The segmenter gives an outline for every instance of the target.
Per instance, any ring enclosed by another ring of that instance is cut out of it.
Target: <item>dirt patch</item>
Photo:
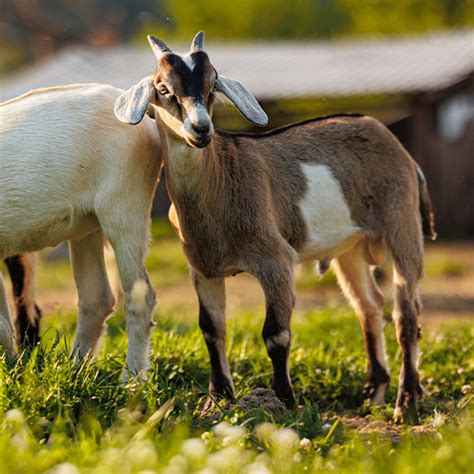
[[[358,433],[369,438],[375,437],[380,438],[385,438],[395,444],[400,441],[404,433],[413,433],[423,435],[430,435],[434,434],[438,431],[434,426],[428,425],[418,425],[414,426],[400,425],[392,421],[375,420],[369,416],[368,417],[356,416],[343,416],[340,418],[344,425],[354,430]]]
[[[272,389],[262,388],[256,388],[250,392],[250,394],[243,397],[240,400],[228,401],[222,406],[217,404],[211,399],[207,400],[201,413],[203,418],[210,422],[214,422],[219,420],[235,408],[239,408],[249,413],[255,410],[263,410],[277,420],[285,413],[286,408],[282,401],[278,399],[275,393]]]

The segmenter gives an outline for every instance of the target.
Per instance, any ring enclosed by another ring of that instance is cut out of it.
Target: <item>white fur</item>
[[[340,185],[327,166],[316,164],[301,164],[307,185],[307,192],[299,204],[300,209],[308,231],[308,237],[306,245],[300,254],[301,261],[307,258],[320,259],[329,256],[333,257],[339,252],[349,238],[356,236],[360,229],[353,223],[348,205],[345,201]]]
[[[84,84],[33,91],[0,105],[0,141],[2,148],[0,160],[0,258],[29,251],[34,251],[69,240],[79,299],[79,321],[73,351],[81,356],[93,350],[106,315],[112,310],[113,300],[106,275],[103,254],[103,239],[109,240],[115,252],[125,296],[129,347],[127,362],[131,372],[136,375],[146,366],[148,335],[155,294],[149,283],[143,263],[149,239],[149,212],[161,165],[159,135],[153,120],[146,117],[134,128],[119,122],[114,115],[114,102],[123,91],[108,85]],[[135,304],[131,295],[137,280],[145,280],[148,286],[147,305]],[[6,320],[4,297],[0,291],[0,311]],[[4,330],[2,344],[8,346]]]
[[[288,330],[283,330],[278,334],[265,340],[265,343],[266,347],[269,351],[275,347],[287,347],[290,341],[290,334]]]
[[[181,57],[191,72],[192,70],[193,72],[195,65],[193,59],[191,56],[191,53],[184,53],[186,54],[182,54]]]

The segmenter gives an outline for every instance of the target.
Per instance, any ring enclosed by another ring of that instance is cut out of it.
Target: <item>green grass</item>
[[[446,257],[438,258],[427,261],[425,267],[425,272],[427,276],[434,277],[460,277],[467,274],[469,271],[469,265],[458,261],[454,261],[447,256]]]
[[[198,410],[206,394],[209,366],[205,346],[192,313],[184,324],[157,314],[155,318],[159,323],[152,336],[152,366],[148,381],[140,385],[119,385],[126,347],[122,314],[109,320],[106,336],[96,359],[79,365],[72,364],[67,355],[75,325],[75,314],[58,312],[47,319],[46,323],[59,329],[47,329],[40,348],[13,364],[3,360],[0,365],[0,473],[72,473],[197,472],[208,467],[207,472],[301,472],[333,471],[338,472],[457,472],[472,472],[474,436],[472,410],[467,386],[474,377],[474,335],[472,327],[460,325],[445,328],[423,340],[421,374],[426,391],[421,404],[422,428],[415,431],[403,426],[395,437],[387,435],[395,428],[390,422],[395,396],[395,381],[389,391],[387,407],[375,410],[364,404],[361,395],[364,378],[365,357],[358,322],[349,310],[343,308],[297,314],[294,323],[294,344],[291,356],[291,372],[301,408],[276,416],[256,408],[247,413],[236,407],[221,418],[228,424],[217,425]],[[270,385],[271,369],[260,336],[262,318],[249,311],[234,316],[229,323],[229,354],[238,397],[249,394],[253,388]],[[393,368],[392,381],[396,380],[400,360],[392,325],[386,327],[388,352]],[[350,421],[361,417],[379,427],[374,433],[356,431]]]
[[[421,425],[415,428],[394,425],[391,420],[396,394],[396,384],[401,358],[387,306],[385,313],[387,348],[393,376],[385,407],[374,409],[362,400],[366,358],[359,323],[351,310],[337,303],[329,308],[295,313],[292,326],[294,336],[291,357],[291,373],[300,408],[275,414],[258,407],[247,412],[237,406],[213,418],[201,413],[206,396],[210,362],[198,327],[196,301],[188,280],[186,260],[170,225],[163,220],[152,223],[153,240],[146,265],[161,302],[154,317],[158,324],[151,337],[152,367],[144,384],[123,386],[120,382],[127,346],[123,313],[119,313],[108,320],[106,333],[96,358],[75,366],[68,357],[76,323],[76,313],[56,307],[44,316],[42,345],[13,363],[0,359],[0,474],[153,473],[268,473],[332,472],[345,473],[471,473],[474,462],[474,414],[472,388],[474,377],[474,329],[470,323],[450,325],[426,333],[421,342],[421,377],[425,393],[420,405]],[[228,323],[228,351],[238,399],[259,387],[268,387],[271,382],[271,365],[260,336],[264,315],[262,306],[244,310],[231,306]],[[72,294],[73,282],[68,262],[43,263],[38,278],[39,294]],[[336,288],[335,277],[330,271],[320,280],[310,263],[300,267],[296,280],[299,291]],[[427,261],[427,276],[439,278],[466,273],[463,263],[440,255]]]

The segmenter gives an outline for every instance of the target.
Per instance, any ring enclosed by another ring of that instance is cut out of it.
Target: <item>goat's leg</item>
[[[71,354],[75,357],[80,358],[92,353],[102,332],[106,317],[112,312],[115,300],[110,287],[105,267],[104,256],[104,233],[100,230],[80,240],[74,240],[69,242],[71,261],[78,294],[78,323]]]
[[[0,273],[0,345],[9,357],[13,357],[16,352],[14,342],[14,335],[13,326],[11,321],[5,289],[3,279],[1,272]]]
[[[267,262],[255,276],[259,279],[265,294],[266,306],[266,316],[262,334],[268,354],[272,362],[274,375],[272,387],[278,397],[285,403],[288,408],[293,408],[296,403],[295,397],[289,374],[289,357],[291,341],[291,329],[290,325],[292,312],[295,303],[294,280],[294,271],[293,262],[287,264],[274,262],[273,264]]]
[[[125,316],[127,325],[128,347],[126,362],[127,368],[123,375],[124,382],[130,377],[137,377],[146,378],[145,372],[149,367],[148,352],[153,310],[156,304],[156,293],[150,282],[144,263],[145,256],[148,239],[145,226],[141,236],[136,229],[112,227],[107,230],[106,235],[111,243],[114,250],[124,295]]]
[[[209,391],[211,395],[234,398],[234,388],[226,352],[225,297],[225,280],[222,278],[216,278],[208,279],[192,271],[192,277],[199,301],[199,325],[203,334],[209,354],[211,366],[211,378],[209,386]]]
[[[404,214],[404,221],[400,226],[404,231],[395,233],[389,242],[389,246],[394,262],[394,280],[395,288],[393,318],[395,324],[397,339],[401,349],[402,359],[402,365],[399,378],[398,392],[394,417],[398,421],[403,421],[409,423],[418,423],[418,400],[422,394],[422,389],[419,382],[418,363],[418,344],[420,336],[420,330],[418,324],[418,318],[421,307],[417,291],[417,282],[421,278],[423,269],[423,243],[421,229],[417,212],[410,218],[410,214]]]
[[[420,307],[414,283],[406,280],[398,274],[397,270],[395,270],[395,297],[393,314],[396,330],[397,339],[401,348],[402,356],[402,366],[400,371],[398,392],[394,417],[398,421],[403,421],[409,423],[418,423],[418,400],[423,392],[422,388],[419,382],[418,365],[419,350],[418,343],[420,336],[420,330],[418,324],[418,315]]]
[[[41,310],[35,302],[35,297],[34,293],[35,285],[35,276],[37,261],[36,254],[29,254],[29,253],[6,258],[5,260],[12,283],[14,297],[16,309],[16,316],[14,320],[16,329],[16,336],[19,349],[26,349],[31,348],[38,344],[40,340],[39,331],[39,324],[41,317]]]
[[[359,318],[365,339],[365,343],[368,360],[367,371],[367,380],[364,390],[364,395],[376,404],[381,405],[385,403],[385,394],[390,378],[385,354],[382,315],[384,298],[373,277],[370,267],[364,260],[362,249],[358,246],[353,250],[344,254],[333,261],[333,267],[336,272],[340,286]]]

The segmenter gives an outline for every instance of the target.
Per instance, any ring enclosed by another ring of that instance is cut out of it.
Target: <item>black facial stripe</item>
[[[181,57],[175,54],[168,55],[166,59],[172,70],[172,74],[178,78],[180,83],[179,87],[182,91],[182,95],[186,97],[191,97],[204,103],[204,96],[207,97],[211,84],[205,84],[210,66],[208,57],[206,53],[202,51],[198,51],[191,54],[192,61],[194,66],[192,70],[191,70]]]

